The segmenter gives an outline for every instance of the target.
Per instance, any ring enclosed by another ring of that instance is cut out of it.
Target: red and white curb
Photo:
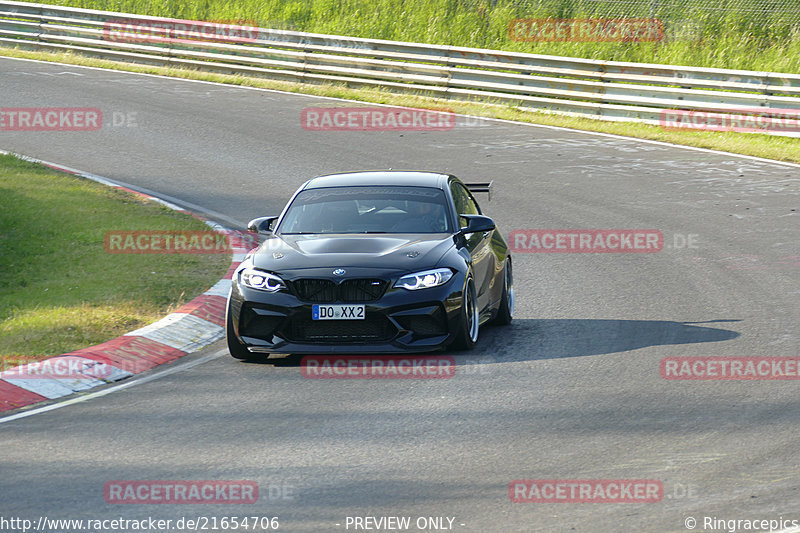
[[[199,216],[162,199],[135,191],[102,177],[18,154],[12,154],[22,159],[41,164],[57,170],[92,180],[136,195],[199,218],[215,231],[229,235],[233,250],[231,267],[225,277],[204,293],[158,321],[107,342],[0,372],[0,412],[15,409],[44,401],[58,398],[124,379],[162,364],[168,363],[211,344],[225,337],[224,326],[225,307],[233,273],[248,251],[235,236],[237,232]],[[0,150],[4,154],[10,153]]]

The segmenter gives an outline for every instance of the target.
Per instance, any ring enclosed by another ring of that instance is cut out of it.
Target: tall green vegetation
[[[663,0],[642,0],[626,3],[612,0],[256,0],[55,0],[49,3],[79,7],[188,19],[222,21],[251,21],[261,26],[310,32],[475,47],[610,60],[662,63],[783,72],[800,72],[800,10],[788,0],[781,9],[754,9],[754,0],[687,0],[678,7],[660,7],[653,13],[650,6],[666,5]],[[622,43],[616,42],[566,43],[518,42],[511,39],[508,32],[509,23],[515,18],[572,18],[620,16],[647,17],[653,15],[665,23],[667,39],[661,42]]]

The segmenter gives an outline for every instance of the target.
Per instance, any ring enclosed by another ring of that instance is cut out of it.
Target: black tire
[[[238,340],[234,331],[230,309],[230,303],[226,310],[226,340],[229,352],[235,359],[250,361],[256,360],[260,357],[248,351],[245,345]]]
[[[510,259],[507,258],[503,274],[503,290],[500,303],[497,314],[492,321],[493,324],[500,325],[509,325],[513,319],[514,305],[513,273]]]
[[[473,280],[469,276],[464,289],[461,310],[461,316],[456,337],[451,346],[456,350],[465,351],[471,350],[477,342],[479,333],[479,315],[477,307],[476,295]]]

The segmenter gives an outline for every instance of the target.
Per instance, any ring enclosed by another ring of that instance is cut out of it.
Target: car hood
[[[312,235],[272,235],[254,251],[252,258],[253,266],[271,271],[283,271],[301,269],[362,267],[387,270],[410,271],[420,268],[428,268],[434,266],[449,248],[455,245],[452,235],[448,234],[341,234],[329,235],[316,234]]]

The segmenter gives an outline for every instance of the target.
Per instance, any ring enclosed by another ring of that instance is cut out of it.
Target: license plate
[[[317,304],[312,306],[312,320],[361,320],[365,319],[365,305],[321,305]]]

